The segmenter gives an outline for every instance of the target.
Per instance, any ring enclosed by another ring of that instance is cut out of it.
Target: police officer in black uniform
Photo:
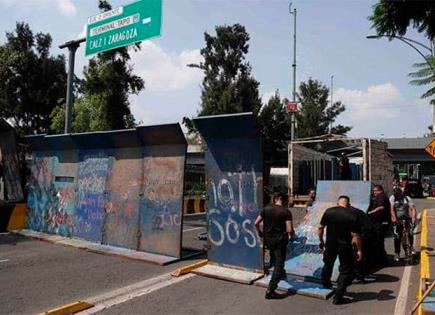
[[[363,257],[362,254],[362,243],[359,235],[360,229],[359,216],[356,209],[349,207],[350,201],[349,196],[340,196],[337,201],[337,206],[328,208],[322,216],[318,229],[319,241],[319,247],[324,250],[324,265],[321,276],[324,287],[331,288],[331,278],[335,261],[338,255],[340,264],[339,269],[340,273],[337,282],[337,286],[333,300],[333,304],[342,304],[347,301],[344,298],[344,294],[348,285],[350,285],[354,277],[354,261],[352,243],[357,247],[357,261],[361,261]],[[326,226],[326,242],[325,244],[323,235]]]
[[[274,268],[270,282],[266,292],[265,299],[272,299],[280,297],[275,291],[280,280],[285,274],[284,266],[285,262],[288,240],[294,238],[294,232],[291,212],[287,209],[288,200],[288,196],[284,194],[278,194],[273,197],[273,204],[267,205],[262,211],[255,221],[255,225],[260,236],[263,236],[263,244],[269,249]],[[260,222],[263,222],[263,232],[260,231]]]

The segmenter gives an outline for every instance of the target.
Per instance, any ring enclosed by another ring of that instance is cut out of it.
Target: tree
[[[82,87],[84,95],[79,97],[74,105],[72,129],[75,132],[106,130],[111,130],[131,128],[136,125],[134,117],[131,112],[128,98],[129,94],[137,94],[144,89],[144,80],[138,76],[133,74],[133,67],[129,65],[130,57],[127,46],[116,49],[101,53],[90,60],[88,65],[84,70],[84,78],[82,82]],[[53,122],[51,127],[53,132],[58,132],[63,129],[62,111],[64,113],[64,108],[56,108],[52,113]],[[110,10],[112,8],[108,1],[104,0],[99,0],[99,9],[104,11]],[[140,49],[140,44],[137,44],[132,47],[136,50]]]
[[[428,57],[428,62],[413,64],[418,70],[415,72],[408,75],[415,79],[409,82],[415,85],[431,85],[433,86],[420,97],[424,98],[428,98],[433,97],[430,101],[431,105],[435,105],[435,99],[433,98],[435,95],[435,58]]]
[[[395,36],[402,36],[406,34],[410,25],[420,33],[424,33],[427,38],[432,42],[435,38],[435,1],[431,0],[422,1],[408,0],[397,1],[387,0],[380,0],[377,4],[373,6],[373,12],[369,19],[372,23],[372,27],[375,28],[378,34],[389,35],[391,40]],[[415,79],[409,83],[417,85],[430,85],[431,87],[422,96],[422,98],[432,98],[430,103],[435,105],[435,89],[434,85],[435,79],[435,60],[433,56],[426,56],[427,63],[420,63],[413,65],[419,70],[409,75]]]
[[[66,92],[66,80],[65,59],[63,55],[51,56],[50,51],[52,40],[51,35],[40,33],[34,34],[27,23],[17,23],[15,31],[6,33],[6,43],[0,47],[0,117],[11,120],[18,131],[24,134],[43,133],[48,131],[50,124],[50,114],[55,106],[64,100]]]
[[[431,40],[435,39],[435,1],[431,0],[403,0],[399,1],[391,0],[381,0],[376,4],[374,5],[372,14],[369,19],[378,34],[393,36],[401,36],[405,35],[410,25],[419,32],[424,32],[427,38]]]
[[[291,121],[290,116],[286,111],[286,106],[287,100],[281,100],[281,99],[278,89],[275,93],[263,107],[258,116],[258,120],[263,139],[263,150],[265,158],[268,160],[274,161],[286,159],[287,145],[288,142],[291,137]]]
[[[310,78],[307,82],[301,82],[299,89],[298,100],[300,104],[300,111],[296,114],[297,128],[296,133],[298,138],[314,137],[324,135],[328,133],[330,124],[335,122],[336,118],[343,112],[345,111],[345,106],[339,101],[334,103],[332,107],[328,105],[329,89],[319,81]],[[332,128],[331,133],[343,135],[350,131],[352,127],[337,125]]]
[[[231,26],[218,26],[215,28],[216,36],[211,35],[206,32],[204,33],[205,43],[205,47],[200,50],[205,61],[198,64],[192,64],[187,66],[201,69],[204,73],[204,77],[202,85],[200,110],[198,116],[246,112],[253,111],[256,115],[261,107],[261,100],[259,96],[258,88],[259,84],[251,74],[251,65],[244,59],[249,49],[249,35],[241,24],[235,24]],[[185,121],[189,127],[188,118]]]

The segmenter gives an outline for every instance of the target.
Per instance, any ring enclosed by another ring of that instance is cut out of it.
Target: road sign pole
[[[70,41],[59,46],[59,49],[68,48],[69,52],[68,72],[67,81],[66,105],[65,112],[65,126],[64,133],[67,134],[71,132],[72,114],[73,92],[74,69],[75,63],[75,55],[76,51],[80,45],[80,43],[87,41],[85,38],[81,38],[81,39]]]
[[[292,98],[293,102],[296,102],[296,27],[297,11],[295,8],[292,13],[291,8],[292,3],[290,1],[290,14],[294,15],[294,21],[293,48],[293,65],[292,63],[293,71],[293,89]],[[295,138],[295,113],[291,113],[291,140],[292,142]]]

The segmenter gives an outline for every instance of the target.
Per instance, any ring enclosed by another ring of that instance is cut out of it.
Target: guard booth
[[[31,136],[26,138],[32,152],[27,161],[32,174],[29,183],[27,229],[86,240],[97,243],[151,253],[156,262],[164,264],[181,258],[182,244],[182,215],[185,160],[187,144],[179,124],[140,127],[128,130],[49,136]]]
[[[194,123],[204,140],[205,144],[205,166],[208,202],[208,208],[207,219],[209,248],[208,253],[209,264],[196,270],[195,273],[246,283],[251,283],[262,275],[255,272],[262,269],[262,249],[261,240],[255,230],[254,222],[261,210],[263,203],[263,189],[262,174],[263,166],[261,138],[252,113],[241,113],[243,114],[208,116],[194,119]]]

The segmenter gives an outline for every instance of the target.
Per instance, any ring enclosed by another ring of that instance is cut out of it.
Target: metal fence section
[[[253,223],[260,211],[263,204],[263,191],[262,174],[263,168],[261,138],[253,117],[251,113],[242,114],[201,117],[194,120],[195,125],[204,139],[206,144],[205,156],[208,200],[208,209],[207,218],[209,235],[208,236],[210,248],[208,252],[208,259],[218,264],[231,265],[251,269],[262,269],[262,248]]]
[[[27,227],[34,230],[63,236],[76,237],[104,244],[111,245],[179,258],[181,258],[183,191],[185,159],[187,145],[179,124],[140,127],[130,130],[51,136],[35,136],[26,138],[32,152],[32,158],[28,161],[31,172],[31,178],[29,182]]]
[[[285,267],[287,273],[307,278],[320,279],[321,272],[323,265],[323,258],[322,253],[318,246],[319,242],[317,231],[318,226],[323,215],[326,209],[336,205],[337,198],[341,195],[346,195],[350,197],[351,205],[356,208],[361,210],[366,211],[369,205],[371,183],[367,181],[317,181],[316,200],[312,207],[308,207],[308,212],[302,223],[295,228],[296,240],[288,245],[287,256]],[[336,264],[333,277],[334,281],[338,275],[337,262]]]

